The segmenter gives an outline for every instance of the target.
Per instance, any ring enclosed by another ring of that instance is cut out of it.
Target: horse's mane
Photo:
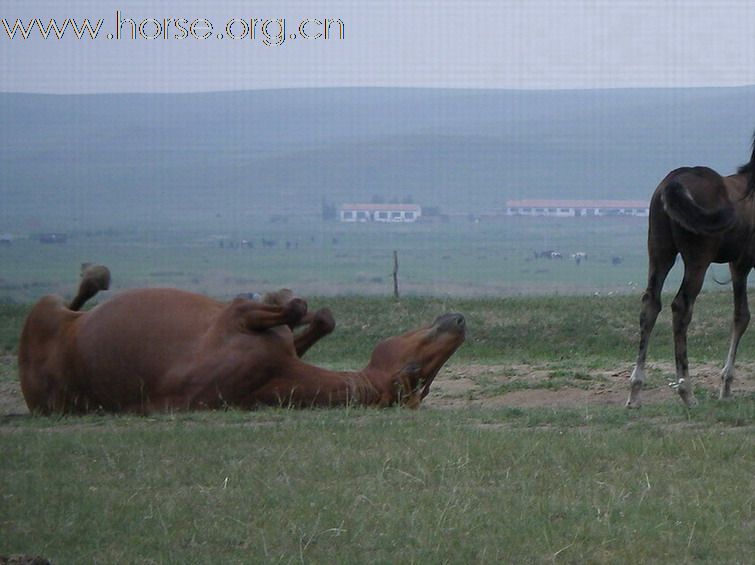
[[[752,196],[755,192],[755,134],[753,138],[752,154],[749,162],[743,165],[738,168],[738,174],[750,174],[746,191],[745,197]]]

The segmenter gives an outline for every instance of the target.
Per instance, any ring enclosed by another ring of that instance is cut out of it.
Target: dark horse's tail
[[[735,221],[734,207],[730,204],[714,210],[706,209],[697,204],[690,193],[683,185],[676,181],[671,181],[664,187],[662,195],[664,207],[670,218],[689,231],[699,234],[708,235],[718,234],[732,227]]]
[[[85,304],[85,302],[94,296],[100,291],[108,289],[110,284],[110,272],[108,268],[103,265],[98,265],[82,264],[81,280],[77,294],[68,307],[70,310],[77,311]]]
[[[738,170],[738,174],[749,174],[745,196],[744,198],[755,195],[755,134],[753,138],[752,152],[750,160],[747,164],[741,166]]]

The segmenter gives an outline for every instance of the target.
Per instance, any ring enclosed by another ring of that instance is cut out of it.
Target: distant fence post
[[[393,252],[393,275],[394,297],[395,299],[399,299],[398,273],[398,254],[395,249]]]

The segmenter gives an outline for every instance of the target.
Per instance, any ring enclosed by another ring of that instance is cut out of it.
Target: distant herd
[[[382,407],[396,405],[417,408],[428,393],[436,374],[466,339],[466,319],[459,313],[444,313],[428,325],[377,343],[365,368],[357,371],[335,371],[317,367],[301,360],[309,348],[336,328],[332,313],[327,309],[310,312],[305,301],[286,289],[266,295],[241,295],[229,303],[176,289],[141,289],[126,291],[90,310],[80,311],[86,301],[110,285],[110,271],[102,265],[85,265],[77,295],[69,304],[56,296],[44,296],[32,309],[25,323],[19,345],[20,384],[28,408],[33,414],[80,413],[95,411],[140,413],[233,407],[248,409],[261,405],[301,407],[358,404]],[[755,138],[750,161],[725,178],[708,167],[685,167],[670,172],[658,186],[651,198],[648,233],[649,279],[642,299],[638,355],[629,385],[628,407],[640,407],[649,339],[661,307],[661,293],[665,279],[679,254],[685,266],[682,283],[672,303],[676,377],[674,387],[687,407],[695,404],[687,360],[687,328],[709,264],[728,262],[734,294],[734,313],[729,350],[721,376],[720,398],[730,397],[737,349],[750,320],[747,298],[747,277],[755,265]],[[555,250],[535,252],[535,259],[562,259],[562,254]],[[588,259],[586,252],[571,255],[577,264]],[[264,247],[273,247],[276,243],[264,240]],[[612,264],[619,264],[622,258],[613,256]]]

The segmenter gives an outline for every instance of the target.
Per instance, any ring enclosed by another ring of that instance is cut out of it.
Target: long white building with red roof
[[[515,216],[543,216],[566,217],[615,216],[626,216],[647,217],[649,213],[648,202],[640,200],[557,200],[535,199],[526,199],[522,200],[507,200],[506,215]]]
[[[343,222],[415,222],[421,215],[422,211],[420,206],[413,204],[343,204],[339,209],[339,219]]]

